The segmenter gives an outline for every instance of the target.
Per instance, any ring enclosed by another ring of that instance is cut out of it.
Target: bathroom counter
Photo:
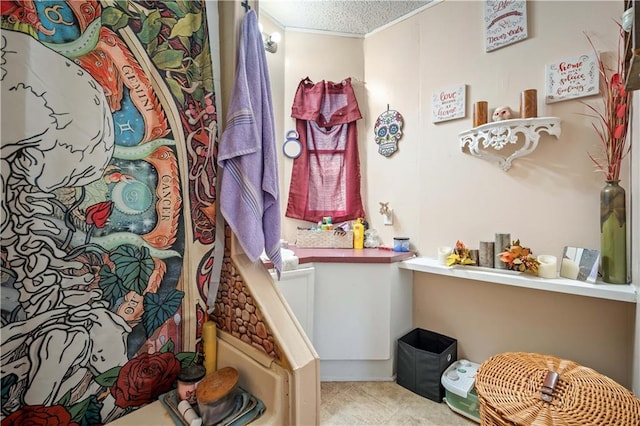
[[[300,248],[291,245],[287,248],[299,259],[298,269],[283,271],[280,286],[289,284],[287,297],[294,306],[303,306],[296,314],[313,330],[312,341],[320,359],[320,377],[322,381],[365,381],[394,380],[394,357],[396,340],[412,328],[412,273],[399,267],[403,261],[416,257],[414,252],[398,252],[382,249],[356,249]],[[313,275],[311,280],[307,275],[290,283],[287,274],[303,274],[308,271]]]
[[[300,264],[316,262],[317,263],[391,263],[398,262],[415,257],[415,253],[411,252],[397,252],[390,250],[374,248],[356,249],[324,248],[301,248],[291,245],[288,248],[293,251],[299,259]]]

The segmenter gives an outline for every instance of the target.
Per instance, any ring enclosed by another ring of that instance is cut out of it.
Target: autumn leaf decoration
[[[462,242],[458,240],[452,253],[447,258],[447,266],[451,266],[455,264],[466,265],[475,265],[475,261],[470,257],[470,251]]]
[[[499,253],[501,261],[507,263],[508,269],[537,275],[540,262],[534,257],[530,248],[522,246],[519,239],[511,243],[512,244],[506,251]]]

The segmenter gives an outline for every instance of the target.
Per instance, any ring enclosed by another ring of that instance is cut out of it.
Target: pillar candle
[[[495,245],[494,249],[495,253],[495,258],[494,267],[498,269],[508,269],[508,265],[500,260],[500,254],[508,249],[511,245],[510,234],[508,233],[495,233]]]
[[[206,321],[202,327],[202,335],[204,346],[204,364],[207,375],[216,371],[217,343],[216,324],[212,321]]]
[[[491,241],[481,241],[479,244],[479,266],[483,267],[494,268],[494,250],[495,242]]]
[[[470,259],[474,261],[473,267],[474,266],[478,266],[479,264],[479,250],[477,249],[470,249],[469,251],[469,255]]]
[[[447,263],[447,257],[451,254],[453,249],[450,247],[446,246],[445,246],[438,247],[437,253],[438,255],[438,263],[442,265],[446,265]]]
[[[550,255],[540,255],[536,258],[540,264],[538,268],[538,276],[545,278],[557,278],[557,257]]]
[[[473,127],[476,127],[488,123],[488,103],[485,101],[480,101],[475,103],[474,102],[473,116]]]
[[[533,118],[537,117],[537,93],[536,89],[528,89],[521,92],[520,113],[520,118]]]
[[[578,264],[571,260],[564,257],[561,264],[560,276],[570,279],[577,279],[579,271],[579,267]]]

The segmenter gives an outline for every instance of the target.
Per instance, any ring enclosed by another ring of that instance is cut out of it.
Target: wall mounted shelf
[[[537,147],[542,131],[552,136],[559,137],[561,133],[560,118],[552,117],[542,117],[538,118],[514,119],[488,123],[463,132],[459,134],[461,150],[467,146],[471,155],[493,162],[497,162],[502,171],[508,171],[514,160],[527,155],[534,151]],[[523,146],[508,155],[500,155],[500,151],[509,145],[519,145]],[[523,134],[523,141],[519,141],[519,134]]]
[[[451,267],[440,265],[436,259],[417,257],[399,263],[399,268],[408,269],[414,271],[493,283],[511,286],[590,297],[605,299],[624,302],[635,303],[637,296],[635,284],[606,284],[601,282],[591,283],[559,277],[554,279],[547,279],[529,275],[497,270],[491,271],[487,268],[463,267],[455,266]]]

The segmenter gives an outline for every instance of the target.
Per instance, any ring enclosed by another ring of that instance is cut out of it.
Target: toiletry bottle
[[[364,226],[362,223],[362,219],[358,218],[356,223],[353,226],[354,249],[364,249]]]

